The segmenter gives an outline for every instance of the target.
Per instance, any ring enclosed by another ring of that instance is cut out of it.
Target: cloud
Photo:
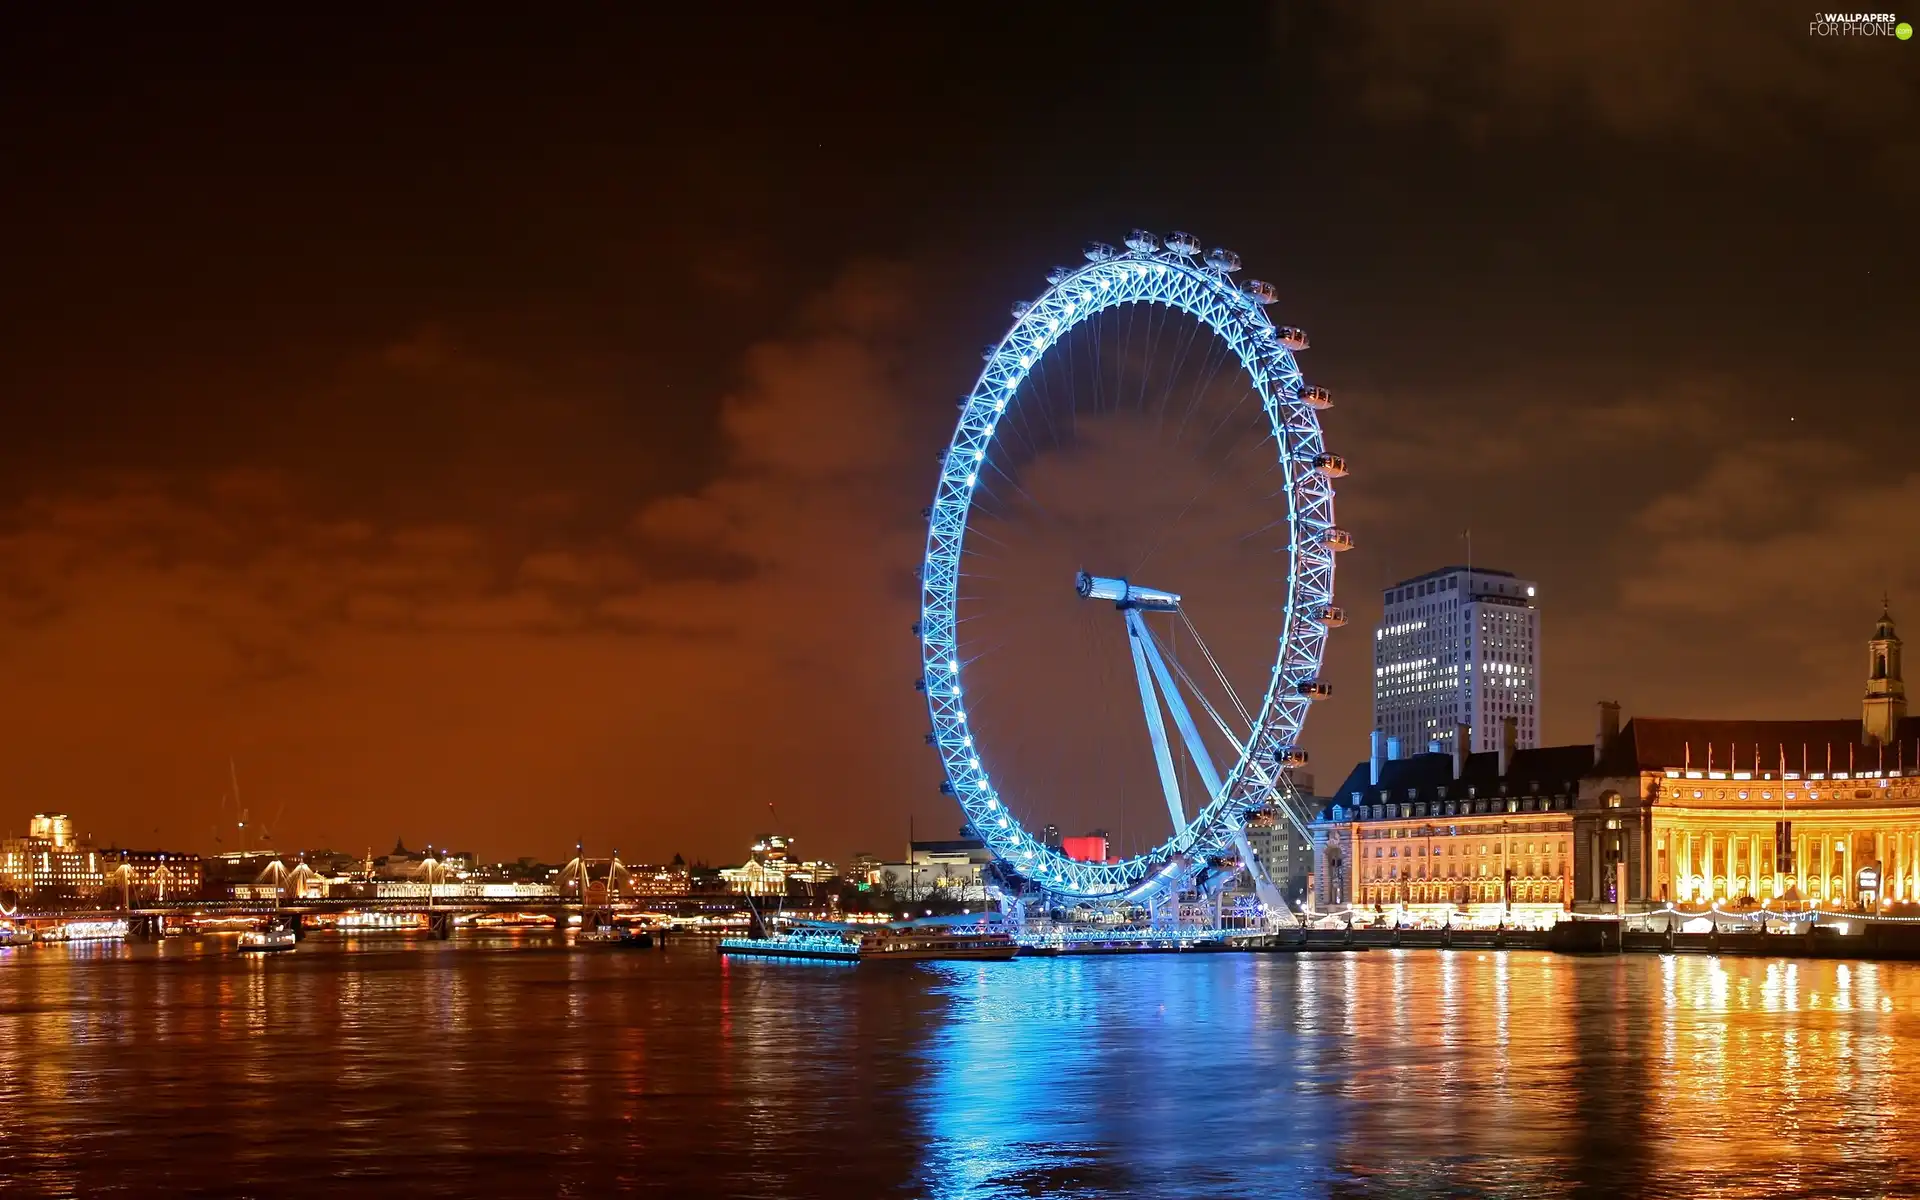
[[[847,805],[847,768],[878,739],[881,777],[914,777],[919,744],[909,680],[917,506],[898,500],[930,479],[929,456],[907,455],[904,329],[912,278],[897,266],[853,269],[800,311],[788,330],[745,351],[733,387],[705,402],[720,442],[703,482],[682,490],[610,486],[635,468],[589,438],[553,453],[554,430],[531,432],[534,415],[595,410],[597,394],[568,393],[563,378],[480,355],[443,327],[402,338],[342,373],[332,397],[352,409],[393,400],[410,434],[447,450],[406,458],[408,471],[357,493],[301,464],[67,475],[0,508],[0,706],[17,735],[0,761],[0,785],[38,805],[72,808],[101,830],[160,828],[179,845],[205,846],[206,781],[232,752],[259,789],[288,802],[285,836],[308,842],[388,840],[400,822],[421,839],[474,841],[486,852],[543,853],[586,833],[641,853],[727,854],[750,839],[772,799],[817,850],[850,844],[870,832],[875,804]],[[544,819],[564,808],[564,830]]]
[[[1602,6],[1412,0],[1406,3],[1352,6],[1341,10],[1352,38],[1331,60],[1336,75],[1356,82],[1365,111],[1387,122],[1439,120],[1472,139],[1539,132],[1571,116],[1630,138],[1748,144],[1760,125],[1777,137],[1885,134],[1911,138],[1910,118],[1920,107],[1915,79],[1888,40],[1810,38],[1807,10],[1730,4],[1679,4],[1626,0]]]

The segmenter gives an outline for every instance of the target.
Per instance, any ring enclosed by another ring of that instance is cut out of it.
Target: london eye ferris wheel
[[[989,348],[940,463],[921,574],[922,688],[947,791],[996,858],[997,889],[1052,905],[1153,903],[1247,865],[1269,910],[1281,902],[1249,848],[1245,828],[1255,813],[1300,820],[1277,796],[1306,757],[1298,742],[1311,705],[1330,693],[1320,674],[1327,633],[1345,620],[1333,601],[1336,553],[1352,544],[1335,522],[1333,481],[1347,469],[1324,445],[1319,414],[1332,403],[1326,389],[1306,385],[1296,361],[1307,335],[1268,318],[1275,287],[1240,275],[1240,257],[1177,231],[1162,238],[1135,229],[1122,250],[1092,242],[1081,266],[1055,268],[1038,299],[1014,305],[1012,326]],[[1098,838],[1062,839],[1053,831],[1099,827]]]

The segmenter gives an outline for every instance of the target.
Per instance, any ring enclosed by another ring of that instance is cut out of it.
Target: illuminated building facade
[[[662,896],[684,896],[690,891],[690,871],[684,859],[677,854],[669,864],[640,864],[628,868],[627,873],[633,895]]]
[[[1519,749],[1538,746],[1539,626],[1535,584],[1505,571],[1451,566],[1396,583],[1383,592],[1383,619],[1374,636],[1374,726],[1410,754],[1427,749],[1436,741],[1442,753],[1450,753],[1452,740],[1462,725],[1475,732],[1472,751],[1497,751],[1504,720],[1515,719]]]
[[[740,866],[720,869],[719,875],[727,891],[749,895],[787,895],[795,887],[809,889],[829,884],[838,878],[837,868],[831,862],[817,861],[800,862],[793,857],[791,839],[774,833],[759,837],[751,848],[752,857]]]
[[[1070,859],[1083,862],[1109,862],[1108,839],[1106,833],[1094,832],[1082,836],[1061,838],[1061,851]]]
[[[1319,911],[1354,909],[1389,911],[1430,922],[1547,924],[1567,910],[1573,897],[1573,811],[1583,777],[1594,762],[1591,744],[1541,748],[1518,748],[1515,718],[1508,717],[1500,750],[1467,754],[1464,730],[1449,741],[1454,751],[1389,759],[1376,733],[1374,755],[1354,768],[1313,821],[1313,903]]]
[[[37,900],[89,898],[99,895],[104,881],[104,866],[99,852],[88,839],[76,837],[71,818],[64,814],[37,814],[32,817],[27,835],[0,841],[0,886],[31,896]]]
[[[135,904],[199,898],[203,890],[205,875],[200,856],[174,851],[154,850],[110,849],[102,855],[106,870],[104,891],[107,899]]]
[[[1603,722],[1599,764],[1582,786],[1575,832],[1577,901],[1584,908],[1679,905],[1857,907],[1920,903],[1920,719],[1907,716],[1899,640],[1890,614],[1883,613],[1868,644],[1867,681],[1860,719],[1793,721],[1635,719],[1613,734]]]
[[[880,890],[910,900],[919,900],[934,897],[958,901],[981,901],[986,899],[985,873],[994,860],[992,851],[979,839],[964,837],[951,839],[910,841],[907,862],[876,864],[869,882]]]

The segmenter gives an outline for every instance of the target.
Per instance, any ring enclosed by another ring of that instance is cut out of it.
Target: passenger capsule
[[[1309,699],[1323,699],[1331,696],[1332,688],[1330,684],[1317,680],[1300,682],[1296,687],[1296,694]]]
[[[1145,255],[1155,253],[1160,247],[1160,242],[1157,236],[1149,231],[1135,228],[1126,239],[1126,245],[1135,252]]]
[[[1032,307],[1032,302],[1025,300],[1020,300],[1013,303],[1010,308],[1011,317],[1018,319],[1024,316]]]
[[[1296,768],[1308,765],[1309,759],[1308,753],[1304,748],[1295,746],[1287,746],[1276,750],[1274,758],[1276,765],[1282,768]]]
[[[1075,268],[1068,266],[1056,266],[1048,271],[1046,278],[1050,284],[1057,285],[1063,282],[1074,274]]]
[[[1245,294],[1258,303],[1264,305],[1271,305],[1277,301],[1277,292],[1273,285],[1265,281],[1257,280],[1249,280],[1243,285],[1242,290]]]
[[[1089,262],[1101,262],[1109,260],[1115,257],[1117,252],[1111,245],[1096,241],[1087,243],[1083,248],[1083,255]]]
[[[1309,345],[1308,336],[1304,330],[1294,327],[1282,327],[1276,331],[1279,342],[1289,350],[1297,353],[1308,349]]]
[[[1325,410],[1332,407],[1333,402],[1327,388],[1315,386],[1304,387],[1300,392],[1300,400],[1309,407],[1318,410]]]
[[[1186,232],[1176,231],[1169,234],[1165,240],[1165,248],[1172,252],[1187,257],[1197,256],[1201,250],[1201,244],[1197,238]]]
[[[1337,528],[1329,528],[1321,538],[1322,544],[1331,550],[1339,552],[1351,549],[1354,544],[1352,536],[1348,531]]]
[[[1220,248],[1214,248],[1205,258],[1206,265],[1224,273],[1232,273],[1241,269],[1242,263],[1239,255],[1232,251]]]
[[[982,361],[992,360],[998,352],[998,345],[989,345],[984,347],[981,352]]]
[[[1346,623],[1346,615],[1343,608],[1336,606],[1326,606],[1321,609],[1317,615],[1318,622],[1328,628],[1336,628],[1343,627]]]
[[[1329,478],[1339,478],[1348,475],[1348,469],[1344,459],[1340,456],[1332,454],[1319,454],[1312,459],[1312,466],[1322,475]]]

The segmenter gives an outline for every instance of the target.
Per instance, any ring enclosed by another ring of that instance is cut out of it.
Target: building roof
[[[1391,590],[1412,584],[1465,572],[1470,572],[1474,575],[1519,579],[1513,572],[1483,567],[1469,567],[1465,565],[1450,565],[1390,584],[1384,590]]]
[[[1593,766],[1593,745],[1583,744],[1514,750],[1507,775],[1499,774],[1499,752],[1481,752],[1467,755],[1458,781],[1453,778],[1453,762],[1451,754],[1423,753],[1383,763],[1380,783],[1371,783],[1371,761],[1360,761],[1322,807],[1321,819],[1326,819],[1332,805],[1377,802],[1383,789],[1389,801],[1462,799],[1472,787],[1480,798],[1498,796],[1503,783],[1511,796],[1548,795],[1570,791]]]
[[[1889,610],[1883,604],[1883,611],[1876,625],[1873,640],[1899,640]]]
[[[977,838],[954,839],[923,841],[911,841],[910,851],[937,854],[955,854],[981,851],[985,849],[984,843]]]
[[[1688,767],[1703,770],[1779,770],[1783,760],[1787,772],[1813,772],[1873,770],[1920,765],[1920,717],[1908,716],[1900,722],[1896,744],[1884,747],[1865,744],[1862,723],[1858,718],[1830,720],[1707,720],[1639,717],[1629,720],[1592,773],[1604,777],[1630,776],[1641,771]]]

